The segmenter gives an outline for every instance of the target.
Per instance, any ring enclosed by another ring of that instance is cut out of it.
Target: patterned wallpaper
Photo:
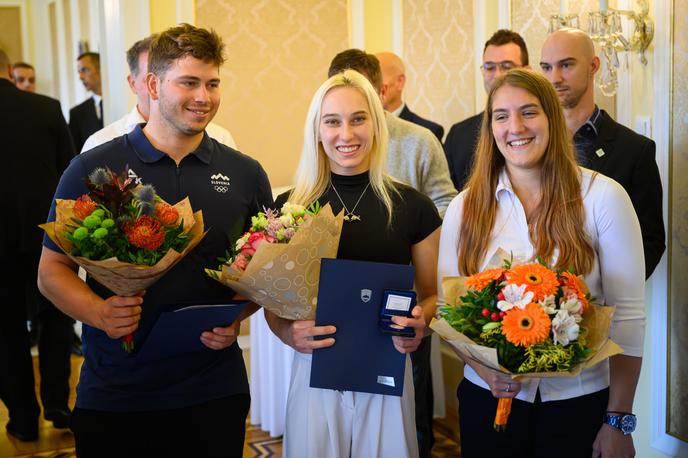
[[[688,71],[688,2],[674,1],[674,26],[672,97],[673,101],[672,126],[673,133],[671,159],[670,213],[672,216],[670,238],[671,305],[670,334],[669,389],[668,409],[669,417],[667,428],[671,434],[688,442],[688,388],[686,384],[688,377],[688,316],[688,284],[685,279],[688,268],[688,182],[685,178],[688,174],[688,80],[685,76]]]
[[[533,69],[539,70],[540,52],[548,32],[550,15],[559,14],[559,0],[511,0],[512,29],[522,35],[528,47],[530,64]],[[578,0],[569,2],[569,13],[578,14],[582,30],[588,31],[588,12],[599,10],[599,0]],[[598,105],[615,118],[615,97],[604,97],[596,87],[595,98]],[[610,8],[616,7],[616,0],[612,0],[608,3]]]
[[[445,127],[445,132],[455,123],[481,111],[474,106],[474,70],[476,63],[473,51],[473,36],[474,30],[472,0],[406,0],[403,5],[403,47],[407,78],[405,98],[410,109],[418,114],[441,124]]]
[[[231,131],[241,151],[259,160],[267,172],[273,186],[290,185],[299,158],[303,135],[303,128],[308,105],[317,87],[326,79],[329,62],[336,53],[348,47],[347,0],[196,0],[196,22],[198,26],[215,29],[225,40],[227,61],[221,70],[222,103],[215,121]]]

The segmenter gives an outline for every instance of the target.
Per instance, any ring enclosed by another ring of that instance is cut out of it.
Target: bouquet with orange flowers
[[[614,308],[596,305],[582,278],[571,272],[553,270],[537,262],[512,266],[511,260],[504,260],[501,267],[491,268],[468,277],[449,277],[442,280],[446,305],[440,308],[440,319],[432,322],[430,326],[461,353],[493,369],[509,373],[515,378],[522,377],[536,378],[558,376],[575,376],[583,370],[621,351],[620,347],[608,338]],[[512,398],[500,398],[494,425],[498,432],[505,429],[511,405]]]
[[[75,262],[87,271],[92,277],[118,295],[129,296],[145,289],[159,279],[180,260],[190,250],[198,244],[205,234],[201,211],[193,213],[188,198],[172,206],[161,199],[151,185],[138,185],[128,175],[127,169],[120,176],[107,168],[97,168],[84,180],[90,192],[74,200],[56,200],[56,221],[41,225],[51,239]],[[123,337],[123,348],[128,352],[133,351],[133,335]]]

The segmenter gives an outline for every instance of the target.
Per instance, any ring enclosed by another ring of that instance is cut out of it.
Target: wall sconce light
[[[600,11],[589,12],[588,32],[592,40],[598,44],[601,52],[600,58],[602,65],[597,77],[597,84],[603,94],[607,96],[612,96],[616,93],[618,86],[617,71],[620,67],[618,52],[638,51],[642,65],[648,64],[644,53],[654,38],[654,22],[649,16],[649,6],[647,0],[637,0],[640,12],[622,10],[608,9],[606,0],[600,0]],[[571,27],[578,28],[578,15],[572,14],[563,14],[563,1],[560,6],[560,14],[551,16],[549,29],[550,33],[563,27]],[[621,17],[626,17],[633,23],[633,33],[628,38],[623,34]]]

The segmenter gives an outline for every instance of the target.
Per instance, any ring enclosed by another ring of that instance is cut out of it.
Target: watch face
[[[636,417],[632,415],[625,415],[621,417],[621,431],[625,434],[630,434],[635,431],[636,425]]]

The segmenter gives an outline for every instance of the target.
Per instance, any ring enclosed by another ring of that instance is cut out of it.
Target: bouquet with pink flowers
[[[315,315],[320,265],[322,257],[336,258],[343,219],[342,214],[334,216],[329,204],[322,208],[317,204],[308,208],[286,202],[279,211],[267,209],[252,217],[251,228],[236,241],[233,255],[224,259],[218,270],[205,269],[208,275],[281,317],[291,319],[312,319]]]

